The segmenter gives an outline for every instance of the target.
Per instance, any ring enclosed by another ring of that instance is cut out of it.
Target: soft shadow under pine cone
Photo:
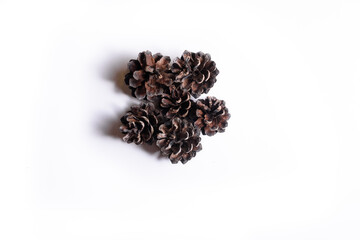
[[[113,60],[109,65],[111,66],[104,70],[104,77],[105,79],[113,82],[115,86],[116,90],[121,91],[125,93],[130,96],[131,96],[131,91],[125,83],[124,80],[126,73],[129,71],[127,66],[130,58],[128,57],[123,57],[125,58],[117,59]]]

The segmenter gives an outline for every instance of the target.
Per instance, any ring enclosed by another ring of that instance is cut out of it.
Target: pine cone
[[[178,118],[173,118],[173,119],[159,126],[159,132],[157,136],[158,139],[156,143],[163,155],[165,155],[170,159],[172,163],[177,163],[180,161],[184,164],[197,154],[195,153],[202,149],[200,141],[201,141],[199,129],[192,124],[186,120]]]
[[[149,51],[139,53],[137,60],[132,59],[128,64],[129,73],[125,75],[125,83],[130,87],[133,96],[139,99],[146,99],[151,101],[152,97],[163,93],[163,91],[173,83],[173,74],[171,73],[170,62],[170,57],[166,56],[163,56],[159,53],[154,55]]]
[[[181,90],[181,89],[174,87],[176,86],[171,86],[166,93],[163,94],[160,98],[159,104],[164,116],[169,119],[171,119],[175,117],[181,117],[183,118],[187,116],[191,107],[194,102],[190,99],[190,95],[189,92]]]
[[[201,52],[194,53],[185,50],[181,58],[176,58],[171,68],[173,73],[176,75],[175,82],[179,84],[182,89],[189,91],[194,98],[198,98],[202,93],[207,93],[216,81],[216,77],[219,73],[219,72],[214,61],[211,60],[211,56],[209,54],[205,54]]]
[[[200,99],[196,102],[197,108],[196,113],[197,119],[194,124],[200,128],[203,134],[211,136],[218,132],[224,132],[228,124],[227,121],[230,117],[228,110],[225,105],[225,102],[214,97],[208,97],[205,99]]]
[[[153,103],[143,103],[139,105],[131,107],[131,110],[126,113],[121,119],[121,124],[120,129],[124,135],[123,140],[129,143],[133,142],[138,145],[144,142],[148,143],[152,143],[156,136],[156,131],[160,121],[159,113],[154,107]]]

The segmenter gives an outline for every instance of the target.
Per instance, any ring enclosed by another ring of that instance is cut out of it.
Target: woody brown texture
[[[190,95],[189,92],[178,89],[173,86],[171,87],[170,87],[168,92],[163,94],[160,99],[160,107],[164,116],[165,117],[169,119],[176,117],[180,117],[183,118],[187,116],[191,107],[193,103],[194,102],[190,99]]]
[[[172,84],[173,80],[173,75],[170,69],[170,57],[161,55],[160,53],[153,55],[150,51],[146,51],[138,54],[138,59],[133,59],[128,63],[129,73],[125,75],[125,83],[130,87],[133,96],[141,100],[144,99],[151,100],[154,96],[162,94],[164,90]]]
[[[214,61],[211,60],[211,56],[209,54],[205,54],[201,52],[194,53],[194,52],[185,51],[180,58],[176,58],[171,68],[173,73],[176,75],[175,80],[179,87],[189,92],[194,98],[198,98],[202,93],[208,93],[213,86],[216,81],[216,77],[219,73],[219,72]]]
[[[213,97],[195,100],[204,93],[208,93],[213,86],[219,73],[215,63],[207,53],[184,51],[181,57],[176,59],[171,63],[171,58],[158,53],[153,55],[150,51],[139,52],[137,59],[130,60],[128,64],[129,71],[125,76],[125,82],[131,90],[133,96],[140,100],[141,104],[133,107],[122,117],[120,130],[124,135],[123,140],[130,144],[155,143],[161,154],[169,158],[172,163],[182,162],[184,164],[194,157],[202,148],[200,134],[212,136],[219,132],[224,132],[227,126],[230,115],[224,101]]]
[[[196,112],[197,119],[194,124],[199,127],[204,135],[212,136],[218,132],[224,132],[228,124],[227,122],[230,117],[230,115],[224,101],[218,99],[214,97],[208,97],[205,99],[201,99],[196,102],[197,107]]]
[[[196,156],[196,153],[202,149],[201,143],[200,132],[198,128],[191,123],[184,119],[177,118],[173,118],[173,119],[161,125],[160,125],[156,143],[160,150],[162,154],[166,156],[170,159],[172,163],[177,163],[180,161],[184,164],[192,158]]]
[[[133,142],[138,145],[144,143],[144,142],[148,143],[152,143],[155,137],[156,132],[158,127],[159,121],[158,111],[154,107],[153,103],[143,103],[138,106],[131,107],[131,110],[126,113],[121,119],[122,124],[120,127],[121,132],[124,134],[123,140],[129,143]]]

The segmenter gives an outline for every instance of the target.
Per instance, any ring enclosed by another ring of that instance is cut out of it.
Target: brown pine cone
[[[205,99],[200,99],[196,101],[197,108],[196,113],[197,119],[194,124],[200,128],[203,134],[211,136],[218,132],[224,132],[228,124],[227,121],[230,117],[228,110],[225,105],[225,102],[214,97],[208,97]]]
[[[144,143],[151,143],[155,140],[157,128],[161,119],[158,111],[154,107],[153,103],[143,103],[139,105],[131,107],[131,110],[126,113],[121,119],[121,124],[120,129],[125,136],[122,139],[128,143],[134,142],[136,145]]]
[[[175,117],[181,117],[183,118],[187,116],[191,107],[194,102],[190,99],[190,95],[189,92],[181,90],[181,89],[174,87],[176,86],[171,86],[166,93],[165,93],[160,97],[159,104],[163,114],[166,118],[171,119]]]
[[[173,118],[173,119],[161,125],[160,125],[156,143],[163,155],[165,155],[170,159],[172,163],[177,163],[180,161],[184,164],[188,161],[193,157],[195,157],[196,153],[202,149],[201,142],[200,133],[199,129],[192,124],[186,120],[178,118]]]
[[[172,72],[176,75],[175,82],[180,85],[181,88],[190,92],[190,93],[194,98],[198,98],[202,93],[207,93],[216,81],[216,77],[219,73],[219,72],[214,61],[211,60],[211,56],[209,54],[205,54],[201,52],[194,53],[185,50],[181,57],[182,58],[176,58],[171,68]]]
[[[130,72],[125,75],[125,83],[130,87],[133,96],[139,99],[144,99],[151,100],[155,96],[163,93],[163,91],[173,83],[173,75],[171,72],[170,61],[170,57],[166,56],[163,56],[159,53],[154,55],[149,51],[139,53],[137,60],[133,59],[129,61],[128,66]]]

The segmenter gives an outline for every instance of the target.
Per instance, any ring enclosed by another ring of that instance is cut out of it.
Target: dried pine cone
[[[173,83],[173,75],[170,68],[170,57],[166,56],[163,56],[159,53],[154,55],[149,51],[139,53],[137,60],[133,59],[128,63],[128,67],[130,72],[125,76],[125,83],[130,87],[133,96],[139,99],[144,99],[151,100],[155,96],[163,93],[163,91]]]
[[[124,135],[123,140],[129,143],[133,142],[138,145],[144,142],[148,143],[152,143],[156,136],[156,131],[160,121],[161,120],[158,114],[159,114],[152,103],[143,103],[140,105],[131,107],[131,110],[126,113],[121,119],[121,124],[120,129]]]
[[[173,119],[159,126],[159,132],[157,136],[158,139],[156,143],[163,155],[166,155],[170,159],[172,163],[177,163],[180,161],[184,164],[197,154],[195,153],[202,149],[200,141],[201,141],[199,129],[192,124],[186,120],[178,118],[173,118]]]
[[[176,75],[175,82],[179,84],[181,88],[190,92],[193,97],[197,98],[203,93],[207,93],[216,81],[216,77],[219,72],[214,61],[211,60],[211,56],[209,54],[205,54],[201,52],[194,53],[185,50],[181,57],[182,58],[176,58],[171,68],[173,73]]]
[[[167,93],[164,93],[160,98],[159,104],[163,114],[166,118],[170,119],[176,117],[181,117],[183,118],[187,116],[191,107],[194,102],[190,99],[190,95],[189,92],[181,90],[181,89],[174,87],[176,86],[172,86],[168,89]]]
[[[196,102],[197,108],[196,113],[197,119],[194,124],[201,129],[202,133],[206,135],[211,136],[218,132],[224,132],[228,124],[227,121],[230,117],[228,110],[225,105],[225,102],[214,97],[208,97],[205,99],[201,99]]]

